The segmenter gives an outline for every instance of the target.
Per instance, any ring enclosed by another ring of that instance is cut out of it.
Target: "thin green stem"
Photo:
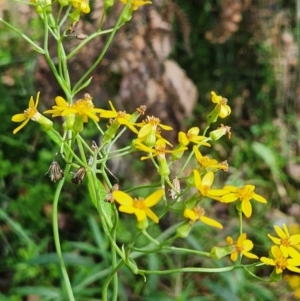
[[[111,280],[116,274],[124,264],[124,261],[120,261],[116,267],[111,271],[110,275],[109,275],[104,283],[102,290],[102,301],[108,301],[108,287]],[[114,298],[113,300],[115,300]]]
[[[34,50],[42,54],[45,54],[45,51],[39,46],[28,37],[13,26],[4,20],[0,16],[0,22],[4,23],[7,26],[13,31],[23,38],[26,41],[32,46],[33,46]]]
[[[220,268],[200,268],[188,267],[175,269],[163,270],[138,270],[138,273],[141,274],[159,274],[157,275],[171,274],[184,272],[188,272],[207,273],[220,273],[230,271],[241,268],[243,268],[243,266],[237,265],[233,266],[226,267]]]
[[[123,15],[128,8],[130,4],[132,3],[128,2],[123,9],[112,31],[101,52],[99,56],[89,69],[86,72],[75,85],[72,90],[73,93],[71,94],[75,94],[80,91],[80,87],[81,85],[84,81],[99,64],[107,51],[114,37],[116,32],[119,28],[119,24],[120,25],[122,21]]]
[[[58,203],[62,188],[64,184],[64,178],[59,182],[54,195],[53,206],[52,218],[53,226],[54,241],[56,249],[56,251],[59,261],[63,279],[68,297],[70,301],[75,301],[70,281],[66,268],[63,258],[62,253],[59,236],[58,219]],[[69,171],[70,167],[68,164],[65,169],[65,173],[66,175]]]

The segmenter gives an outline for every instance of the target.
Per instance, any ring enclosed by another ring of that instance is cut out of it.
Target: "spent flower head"
[[[130,214],[135,214],[138,222],[138,228],[145,229],[148,225],[147,216],[154,222],[158,224],[159,220],[157,216],[150,208],[158,203],[164,194],[164,189],[159,189],[146,198],[145,199],[141,197],[137,198],[133,198],[125,192],[118,190],[112,191],[112,195],[115,201],[120,204],[119,211]]]
[[[240,206],[241,206],[239,210],[243,212],[244,213],[246,217],[250,217],[252,214],[252,206],[250,200],[254,200],[261,203],[267,203],[267,200],[263,197],[255,193],[255,186],[253,185],[246,185],[240,188],[233,186],[228,185],[223,187],[223,189],[228,193],[224,194],[221,198],[221,201],[225,203],[231,203],[229,202],[239,201],[241,202]]]
[[[37,109],[38,104],[39,100],[40,92],[38,92],[37,95],[36,102],[34,102],[32,95],[29,101],[28,108],[23,111],[25,112],[13,115],[11,120],[14,122],[22,122],[22,124],[16,128],[13,132],[13,134],[15,134],[23,128],[30,121],[28,120],[32,120],[41,124],[46,130],[50,129],[54,126],[53,125],[52,121],[45,117],[40,114]]]
[[[294,272],[300,273],[300,268],[297,268],[297,266],[300,266],[300,253],[296,251],[296,250],[292,248],[288,249],[288,254],[284,254],[278,245],[273,245],[271,248],[271,258],[263,257],[259,258],[265,264],[274,266],[276,274],[281,274],[285,268],[286,269],[287,269]]]
[[[230,258],[232,261],[236,261],[237,260],[239,255],[243,255],[248,258],[253,259],[258,259],[258,255],[257,257],[255,254],[248,252],[252,250],[254,246],[252,241],[248,239],[246,233],[242,233],[235,242],[233,241],[232,237],[228,236],[226,239],[227,243],[232,247],[232,252]]]
[[[269,238],[277,245],[279,245],[280,249],[284,255],[284,256],[288,256],[289,249],[298,248],[300,241],[300,234],[290,235],[288,228],[285,223],[282,230],[279,226],[275,225],[274,228],[278,236],[279,237],[275,237],[269,234],[268,235]]]

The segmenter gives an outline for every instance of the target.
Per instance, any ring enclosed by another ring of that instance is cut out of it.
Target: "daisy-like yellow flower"
[[[157,204],[164,195],[164,189],[159,189],[146,198],[133,198],[125,192],[118,190],[112,191],[112,195],[116,202],[120,204],[119,211],[130,214],[135,214],[137,219],[139,228],[145,229],[148,225],[147,217],[149,217],[153,222],[158,223],[159,219],[157,216],[150,208]]]
[[[267,203],[267,200],[263,197],[259,195],[254,192],[256,186],[252,185],[246,185],[240,188],[233,186],[228,185],[222,188],[228,193],[221,197],[221,202],[228,203],[230,203],[239,200],[241,203],[241,210],[245,215],[246,217],[250,217],[252,213],[252,206],[250,200],[252,199],[258,202],[263,203]]]
[[[35,121],[41,124],[45,129],[49,129],[53,127],[53,125],[52,121],[45,117],[40,114],[37,109],[38,104],[39,100],[40,92],[38,92],[37,95],[36,102],[34,102],[32,95],[29,101],[28,108],[23,111],[25,112],[22,113],[13,115],[11,120],[14,122],[22,122],[22,124],[16,128],[13,132],[13,134],[15,134],[19,131],[31,120]]]
[[[134,133],[138,134],[138,132],[136,128],[134,127],[134,123],[131,121],[130,120],[132,119],[132,115],[128,114],[124,111],[116,111],[111,101],[109,101],[109,104],[111,108],[111,110],[108,110],[100,109],[100,118],[112,118],[116,119],[117,123],[120,125],[124,125],[131,129]],[[138,113],[137,118],[139,115]]]
[[[242,233],[238,238],[236,242],[233,241],[232,237],[228,236],[226,239],[227,243],[231,246],[232,250],[232,252],[230,258],[232,261],[236,261],[238,258],[239,254],[241,254],[248,258],[253,259],[258,259],[258,255],[257,257],[255,254],[248,252],[252,250],[254,246],[252,241],[248,239],[246,233]]]
[[[183,214],[185,218],[190,219],[191,222],[195,222],[198,220],[210,226],[215,227],[219,229],[223,229],[223,226],[218,222],[213,219],[210,218],[205,216],[205,211],[202,207],[198,206],[197,206],[192,209],[187,208],[185,209]]]
[[[206,142],[203,142],[203,140],[207,139],[207,137],[199,135],[200,131],[201,130],[197,127],[192,127],[194,128],[189,129],[187,133],[185,133],[181,131],[178,134],[178,139],[179,143],[185,146],[186,146],[191,142],[192,142],[199,145],[203,145],[210,146],[210,144]]]
[[[59,96],[55,98],[55,101],[57,105],[52,107],[52,110],[47,110],[43,113],[46,114],[52,114],[52,117],[62,116],[66,116],[74,114],[82,118],[84,122],[88,122],[88,118],[90,118],[98,123],[99,119],[95,113],[99,113],[103,110],[101,109],[95,108],[90,95],[86,93],[84,99],[80,99],[75,102],[74,104],[70,105],[61,97]]]
[[[227,104],[228,100],[227,99],[222,97],[222,96],[217,95],[214,91],[211,92],[212,98],[212,102],[217,104],[218,110],[218,114],[220,118],[224,118],[231,114],[231,109]]]
[[[159,159],[161,159],[165,158],[165,154],[169,153],[171,154],[178,151],[182,151],[188,149],[185,147],[180,148],[182,149],[172,150],[167,150],[166,147],[166,143],[165,139],[158,139],[155,144],[154,148],[149,147],[145,145],[138,140],[136,140],[135,145],[136,148],[140,150],[151,154],[148,156],[141,157],[141,160],[144,160],[152,158],[156,156],[158,156]]]
[[[282,273],[284,269],[287,269],[294,272],[300,273],[300,268],[297,268],[297,266],[300,266],[300,253],[296,251],[296,250],[292,248],[288,249],[288,254],[290,257],[286,256],[277,245],[273,245],[271,248],[271,252],[272,258],[262,257],[260,259],[264,264],[275,266],[276,275]]]
[[[184,147],[180,148],[182,149],[172,150],[167,150],[166,147],[166,141],[163,139],[158,139],[155,144],[154,148],[151,148],[145,145],[138,140],[136,141],[135,146],[138,149],[145,152],[150,153],[150,155],[141,157],[141,160],[144,160],[152,158],[156,156],[159,164],[159,174],[162,176],[167,176],[170,172],[167,161],[166,160],[165,154],[168,153],[180,152],[188,148]]]
[[[227,171],[228,169],[228,165],[226,161],[219,163],[217,160],[209,158],[208,156],[203,156],[196,145],[192,147],[195,154],[197,160],[200,166],[201,167],[207,169],[220,170]]]
[[[212,199],[219,200],[220,200],[223,195],[227,193],[228,192],[223,189],[211,189],[211,187],[214,181],[214,174],[212,171],[208,172],[201,178],[199,171],[195,169],[196,170],[193,170],[195,186],[202,196],[205,196]]]
[[[141,0],[131,0],[132,9],[135,10],[136,10],[141,6],[148,4],[152,4],[152,2],[151,1]],[[119,0],[125,4],[127,4],[129,0]]]
[[[167,131],[172,130],[172,127],[168,126],[169,125],[164,125],[160,123],[160,119],[153,116],[147,116],[146,120],[145,120],[141,123],[137,123],[136,126],[141,127],[141,128],[138,133],[138,139],[143,142],[146,146],[152,147],[154,146],[157,138],[157,136],[156,136],[158,128],[160,128]]]
[[[71,106],[68,102],[64,101],[66,100],[60,96],[57,96],[55,99],[55,101],[56,105],[52,106],[52,108],[51,110],[47,110],[43,113],[46,114],[52,114],[52,117],[63,116],[64,111],[67,111]]]
[[[288,228],[285,223],[284,225],[283,223],[283,231],[279,226],[275,225],[274,228],[278,236],[279,237],[275,237],[269,234],[268,235],[269,238],[277,245],[279,245],[280,249],[286,258],[288,254],[289,249],[297,248],[300,242],[300,234],[290,235]]]

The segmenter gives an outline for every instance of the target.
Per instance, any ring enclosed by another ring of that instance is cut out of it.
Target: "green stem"
[[[108,299],[107,293],[108,291],[108,287],[111,280],[117,273],[124,264],[124,261],[120,261],[116,267],[115,267],[107,278],[105,282],[104,283],[102,290],[102,301],[107,301]],[[117,300],[115,299],[114,299],[112,300]]]
[[[83,82],[99,64],[109,47],[114,37],[116,32],[119,28],[119,24],[120,25],[122,21],[123,15],[127,9],[130,4],[132,3],[128,2],[123,9],[112,31],[101,52],[99,56],[96,60],[83,76],[80,79],[75,85],[72,90],[73,93],[71,94],[75,94],[80,91],[80,87]]]
[[[157,275],[171,274],[184,272],[188,272],[207,273],[220,273],[229,271],[241,268],[243,268],[243,266],[242,266],[234,265],[236,266],[232,266],[220,268],[198,268],[190,267],[174,269],[164,270],[138,270],[138,273],[141,274],[159,274]]]
[[[29,38],[24,34],[20,32],[20,31],[10,24],[4,20],[0,17],[0,22],[2,22],[7,26],[13,31],[19,35],[25,40],[32,46],[33,46],[34,50],[42,54],[45,54],[45,51]]]
[[[68,297],[70,301],[75,301],[70,281],[66,268],[63,258],[62,253],[59,236],[58,219],[58,203],[61,191],[64,184],[64,178],[59,182],[54,195],[53,206],[52,218],[53,226],[54,241],[56,249],[56,251],[59,261],[62,274],[64,282]],[[64,171],[66,175],[69,171],[70,167],[71,166],[67,165]]]

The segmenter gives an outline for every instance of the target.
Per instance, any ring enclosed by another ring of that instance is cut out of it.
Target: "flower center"
[[[287,258],[281,257],[277,258],[275,260],[276,267],[282,269],[282,270],[286,268],[287,264]]]
[[[281,244],[285,246],[286,247],[290,247],[291,245],[288,237],[284,237],[286,238],[281,238]]]
[[[38,113],[37,109],[35,108],[26,108],[28,109],[24,110],[24,114],[26,117],[26,118],[30,119],[34,118],[35,114]]]
[[[127,119],[126,116],[127,118],[126,111],[119,111],[117,117],[118,118],[122,118]]]
[[[198,207],[193,208],[193,210],[195,213],[197,217],[198,220],[200,217],[205,215],[205,211],[202,207],[198,206]]]
[[[146,118],[145,122],[150,124],[154,127],[155,127],[160,123],[160,119],[153,116],[149,117],[151,116],[147,116],[147,120]]]
[[[134,201],[133,207],[143,210],[147,209],[146,208],[145,204],[144,203],[144,198],[140,197],[138,198],[134,198],[133,202]]]
[[[210,190],[210,186],[206,185],[203,185],[202,188],[202,193],[203,195],[207,195],[209,190]]]
[[[250,201],[248,200],[252,199],[254,192],[250,188],[245,186],[246,187],[243,187],[239,189],[238,189],[237,193],[239,197],[240,200],[243,201]]]

